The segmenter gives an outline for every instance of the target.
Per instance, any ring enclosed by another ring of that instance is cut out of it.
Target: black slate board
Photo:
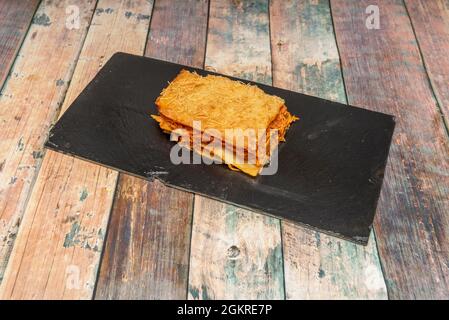
[[[156,178],[170,186],[205,195],[229,203],[296,223],[362,244],[367,244],[380,192],[390,144],[395,124],[392,116],[345,105],[261,84],[256,84],[266,92],[284,98],[290,112],[301,117],[299,121],[293,124],[287,134],[287,142],[280,145],[277,175],[252,177],[230,170],[224,165],[175,165],[170,162],[169,151],[174,144],[149,115],[157,113],[154,102],[164,87],[184,68],[205,75],[214,73],[171,63],[117,52],[108,62],[74,102],[52,129],[46,147],[111,167],[150,180]]]

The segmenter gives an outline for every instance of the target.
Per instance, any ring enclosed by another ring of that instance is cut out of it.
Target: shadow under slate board
[[[157,178],[167,185],[203,195],[258,212],[286,220],[361,244],[367,244],[380,192],[395,122],[392,116],[345,105],[265,85],[242,80],[246,83],[255,84],[267,93],[282,97],[291,113],[300,117],[287,132],[286,143],[281,144],[278,151],[278,170],[276,174],[251,177],[240,172],[231,171],[224,165],[188,164],[174,165],[170,160],[170,150],[174,144],[149,115],[158,113],[154,102],[161,92],[182,69],[194,71],[201,75],[216,74],[211,72],[158,60],[121,53],[116,53],[77,98],[52,129],[46,147],[150,180]]]

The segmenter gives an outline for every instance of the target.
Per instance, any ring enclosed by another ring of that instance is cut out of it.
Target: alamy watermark
[[[193,126],[191,130],[180,128],[173,130],[170,136],[170,140],[178,142],[172,148],[170,152],[170,159],[172,163],[176,165],[183,164],[204,164],[209,165],[227,163],[235,166],[258,165],[262,165],[263,167],[259,174],[262,175],[275,175],[278,169],[278,152],[277,147],[279,138],[277,129],[272,129],[268,130],[268,135],[266,129],[241,129],[237,128],[221,130],[209,128],[202,131],[201,126],[201,121],[193,121]]]
[[[74,265],[68,265],[66,269],[66,289],[73,290],[78,290],[81,288],[80,269],[78,266]]]
[[[70,5],[66,7],[66,15],[67,13],[66,22],[66,27],[70,30],[76,29],[77,31],[80,27],[80,10],[78,6],[74,5]]]
[[[380,28],[380,11],[378,6],[376,5],[368,5],[370,6],[366,7],[365,12],[368,16],[365,21],[366,28],[370,30],[376,29],[375,30],[381,29]]]

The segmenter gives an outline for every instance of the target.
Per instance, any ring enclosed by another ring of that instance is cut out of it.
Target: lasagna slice
[[[217,159],[228,165],[230,169],[242,171],[252,176],[257,176],[263,167],[269,160],[271,153],[277,146],[278,141],[285,141],[285,134],[291,123],[299,118],[289,114],[283,99],[276,96],[267,94],[256,86],[247,84],[221,76],[209,75],[204,77],[183,69],[177,76],[161,93],[155,102],[160,115],[152,115],[165,133],[172,133],[180,129],[188,136],[182,138],[180,144],[207,158]]]

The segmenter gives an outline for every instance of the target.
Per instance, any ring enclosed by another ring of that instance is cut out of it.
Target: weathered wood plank
[[[188,269],[191,227],[193,208],[193,194],[166,187],[158,181],[150,182],[127,175],[120,174],[118,189],[116,194],[97,285],[96,299],[185,299],[187,292]],[[154,5],[148,42],[145,55],[156,58],[198,67],[203,67],[207,24],[208,1],[189,0],[177,1],[175,6],[172,1],[158,0]]]
[[[286,299],[387,299],[387,294],[373,234],[371,237],[368,246],[364,247],[345,241],[283,222],[282,230],[285,276]],[[284,1],[276,0],[270,2],[272,55],[273,65],[273,82],[275,86],[345,103],[346,99],[338,51],[336,45],[328,0],[310,0]]]
[[[26,209],[23,220],[0,291],[0,298],[86,299],[92,297],[101,252],[117,179],[117,172],[96,165],[47,150],[33,191]],[[143,54],[149,25],[152,3],[145,0],[135,1],[100,0],[98,4],[69,88],[62,108],[63,112],[112,54],[117,51],[122,51],[137,54]],[[52,50],[53,55],[61,49],[61,43],[67,43],[62,39],[58,39],[59,47]],[[57,12],[65,14],[63,2],[58,4]],[[48,66],[48,61],[40,61],[41,65]],[[55,24],[50,16],[51,25]]]
[[[150,33],[145,55],[146,56],[195,67],[202,67],[204,63],[205,50],[208,15],[208,0],[177,0],[175,5],[172,1],[164,0],[156,1],[152,19]]]
[[[0,88],[2,87],[26,33],[39,3],[39,0],[12,1],[6,0],[0,0]]]
[[[188,298],[194,299],[284,299],[281,234],[279,220],[244,210],[199,196],[195,196],[191,249]],[[268,1],[230,1],[211,1],[210,7],[209,28],[206,55],[206,67],[226,74],[271,84],[271,64],[269,30]]]
[[[405,0],[406,7],[408,11],[423,57],[426,68],[437,100],[446,120],[446,124],[449,125],[449,53],[449,1],[445,0],[435,0],[431,1],[421,0]]]
[[[95,299],[186,299],[187,285],[190,231],[193,196],[187,193],[181,193],[175,189],[166,187],[157,180],[151,183],[124,175],[120,175],[105,247],[105,251],[102,261],[95,295]]]
[[[295,0],[286,2],[275,0],[270,3],[271,42],[273,62],[273,82],[276,86],[335,101],[346,103],[346,98],[340,66],[339,54],[336,45],[328,0]]]
[[[0,121],[1,125],[0,136],[0,280],[1,280],[9,258],[28,197],[42,160],[43,144],[46,139],[49,127],[57,115],[67,89],[67,84],[73,73],[74,66],[87,32],[87,27],[90,21],[95,3],[91,1],[84,2],[79,7],[80,24],[78,29],[69,30],[66,26],[66,19],[67,15],[65,11],[68,2],[61,1],[41,3],[11,72],[11,76],[4,86],[0,100]]]
[[[380,11],[380,30],[365,28],[366,8],[373,3],[368,0],[355,1],[339,0],[332,2],[332,11],[343,67],[343,71],[349,102],[352,104],[396,115],[397,124],[375,223],[378,247],[390,298],[396,299],[413,298],[427,299],[434,298],[446,299],[449,295],[449,189],[449,145],[447,135],[421,59],[410,21],[402,1],[377,0]]]

